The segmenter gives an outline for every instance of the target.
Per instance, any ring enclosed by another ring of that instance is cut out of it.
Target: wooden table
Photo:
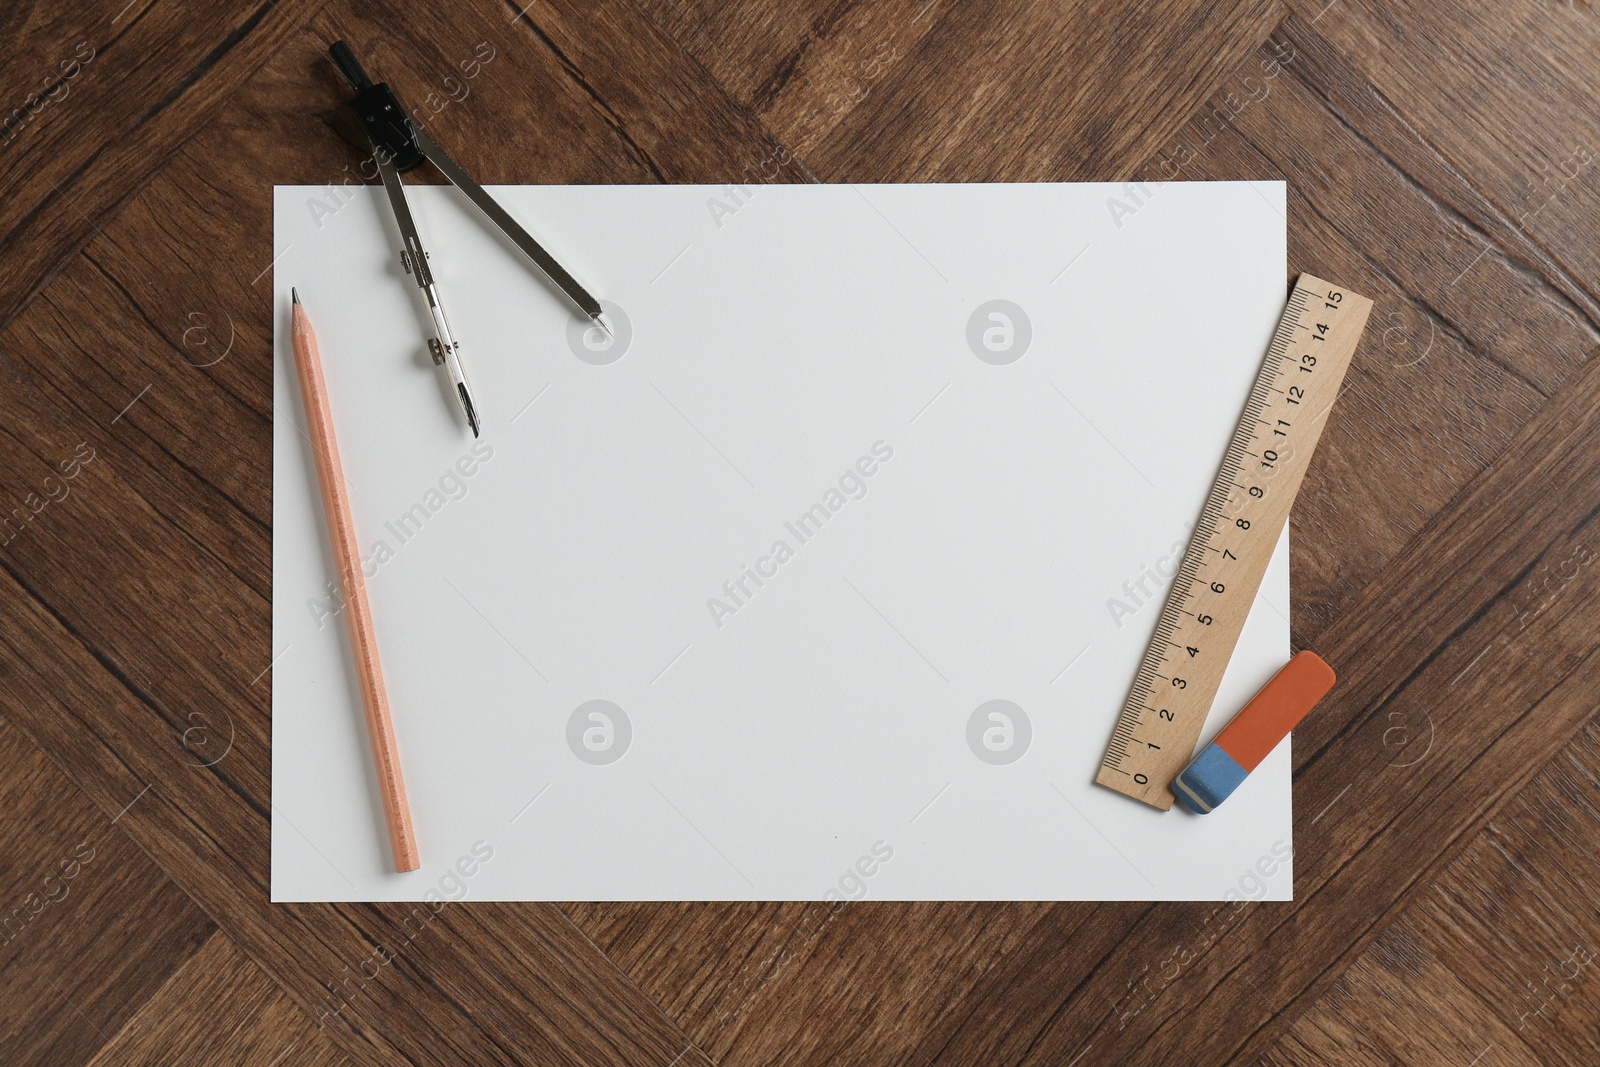
[[[1600,24],[1592,11],[1534,0],[1169,0],[1165,3],[762,0],[510,0],[260,0],[236,5],[116,0],[74,5],[23,0],[0,13],[8,60],[0,74],[0,509],[0,812],[0,1059],[7,1063],[1068,1064],[1589,1064],[1600,1058],[1600,866],[1600,669],[1593,610],[1600,578],[1600,372],[1589,367],[1600,330],[1600,108]],[[325,46],[341,36],[428,116],[430,127],[483,182],[650,182],[1286,179],[1291,263],[1375,298],[1376,312],[1294,514],[1294,645],[1315,648],[1341,671],[1340,687],[1295,736],[1294,904],[449,904],[419,920],[410,906],[269,904],[272,184],[353,182],[364,150]]]

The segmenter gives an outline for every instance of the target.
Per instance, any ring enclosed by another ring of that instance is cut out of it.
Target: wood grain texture
[[[175,1063],[288,1064],[307,1067],[341,1067],[349,1062],[324,1033],[224,935],[213,934],[88,1062],[88,1067],[160,1067]]]
[[[1599,205],[1600,119],[1585,96],[1587,73],[1600,37],[1593,11],[1582,5],[1496,4],[1490,0],[1384,3],[1342,0],[1343,8],[1319,24],[1330,41],[1350,56],[1356,71],[1426,138],[1441,162],[1473,185],[1477,196],[1463,199],[1490,244],[1508,245],[1551,284],[1592,307],[1600,274],[1600,250],[1580,236]],[[1321,0],[1294,0],[1289,6],[1304,15]],[[1456,261],[1458,273],[1475,269],[1469,257]]]
[[[9,252],[0,262],[0,325],[4,324],[55,274],[266,58],[276,52],[319,0],[263,0],[258,4],[181,5],[151,0],[102,0],[91,5],[14,4],[3,15],[6,40],[27,60],[10,65],[1,82],[0,184],[8,193],[0,203],[0,240]]]
[[[213,1062],[768,1064],[1472,1063],[1592,1063],[1600,980],[1573,959],[1594,946],[1596,644],[1592,624],[1600,483],[1600,261],[1592,239],[1600,123],[1588,100],[1599,30],[1588,12],[1526,0],[1082,3],[772,0],[280,1],[253,6],[116,1],[84,8],[25,3],[0,14],[17,59],[0,76],[0,539],[0,889],[17,902],[82,839],[97,850],[76,881],[0,948],[0,1057],[9,1063],[134,1062],[163,1055]],[[1342,685],[1295,733],[1296,899],[1292,904],[868,904],[270,905],[270,693],[271,337],[288,319],[268,304],[273,183],[324,184],[332,204],[367,150],[325,51],[340,36],[427,116],[428,128],[482,182],[814,181],[1139,179],[1127,202],[1138,209],[1165,178],[1287,180],[1291,264],[1375,298],[1376,309],[1293,513],[1293,637],[1333,663]],[[46,105],[27,102],[81,40],[96,50]]]
[[[1369,342],[1355,362],[1313,464],[1311,478],[1323,491],[1303,493],[1295,508],[1294,637],[1297,646],[1314,646],[1320,632],[1436,513],[1509,444],[1512,435],[1600,345],[1600,320],[1519,262],[1520,247],[1504,251],[1484,242],[1477,222],[1451,205],[1472,199],[1454,173],[1392,106],[1358,79],[1348,61],[1328,45],[1316,28],[1291,16],[1257,55],[1140,173],[1148,179],[1280,178],[1288,182],[1290,262],[1339,281],[1375,299]],[[1480,255],[1472,279],[1452,285],[1460,266]]]
[[[938,24],[849,116],[813,153],[812,170],[838,181],[1116,180],[1127,176],[1266,35],[1277,15],[1276,7],[1254,0],[1232,0],[1220,4],[1094,3],[1065,6],[997,2],[942,5],[929,15]]]
[[[115,825],[116,814],[99,812],[19,730],[0,719],[0,807],[6,814],[3,845],[0,849],[0,975],[5,995],[0,997],[0,1059],[7,1063],[81,1063],[148,1004],[169,977],[192,957],[215,929],[201,911]],[[122,921],[129,913],[140,916],[137,924]]]
[[[1600,1014],[1600,919],[1592,903],[1600,886],[1600,838],[1600,727],[1592,722],[1493,818],[1479,835],[1352,965],[1324,997],[1296,1023],[1265,1061],[1276,1064],[1443,1064],[1469,1062],[1477,1056],[1482,1064],[1588,1064],[1600,1059],[1600,1037],[1592,1023]]]

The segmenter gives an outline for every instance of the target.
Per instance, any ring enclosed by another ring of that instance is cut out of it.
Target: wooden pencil
[[[317,340],[296,291],[292,290],[292,344],[321,486],[324,510],[334,551],[364,705],[366,725],[387,822],[395,871],[404,872],[419,869],[420,863],[378,651],[373,621],[362,572],[360,552],[338,452]]]

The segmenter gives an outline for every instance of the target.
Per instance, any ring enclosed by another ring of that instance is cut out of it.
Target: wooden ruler
[[[1371,300],[1304,273],[1297,280],[1173,583],[1100,767],[1096,782],[1165,811],[1175,802],[1169,784],[1189,762],[1238,639],[1372,307]]]

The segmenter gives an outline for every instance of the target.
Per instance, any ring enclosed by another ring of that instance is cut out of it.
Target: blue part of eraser
[[[1173,793],[1186,807],[1198,814],[1206,814],[1222,803],[1246,778],[1249,772],[1215,742],[1205,748],[1173,782]]]

